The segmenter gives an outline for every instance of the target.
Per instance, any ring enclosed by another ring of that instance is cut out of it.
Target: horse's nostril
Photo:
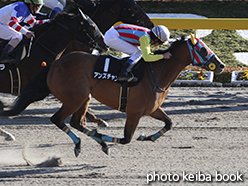
[[[224,64],[220,64],[220,68],[223,68],[221,69],[225,68],[225,65]]]

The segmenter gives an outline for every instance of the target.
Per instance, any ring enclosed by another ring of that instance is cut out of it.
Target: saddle
[[[27,46],[24,42],[20,42],[20,44],[9,54],[15,56],[15,63],[6,63],[2,64],[0,61],[0,72],[4,70],[8,70],[11,78],[11,94],[15,95],[19,95],[20,93],[20,87],[21,83],[20,74],[18,66],[21,60],[25,58],[27,55]],[[2,53],[2,51],[8,42],[9,41],[4,40],[0,40],[0,56]]]
[[[126,58],[120,59],[110,55],[101,55],[103,56],[99,56],[94,69],[93,74],[93,78],[97,79],[110,80],[111,80],[120,84],[121,84],[120,91],[119,102],[120,102],[118,110],[124,112],[126,111],[126,107],[128,94],[128,87],[131,87],[137,85],[143,79],[145,70],[145,62],[142,58],[132,69],[132,74],[139,79],[135,82],[130,82],[116,81],[117,77],[121,70],[123,65],[128,59],[129,58]]]
[[[120,84],[124,83],[122,82],[124,81],[116,81],[117,77],[121,70],[123,65],[128,59],[129,58],[118,58],[111,55],[103,55],[99,56],[94,69],[92,77],[96,79],[111,80]],[[138,81],[134,82],[128,82],[127,85],[129,87],[135,86],[136,85],[143,79],[145,66],[145,62],[142,58],[132,69],[132,74],[133,72],[134,76],[138,78]]]

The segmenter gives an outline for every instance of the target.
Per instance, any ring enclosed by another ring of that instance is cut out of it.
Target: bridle
[[[188,39],[187,42],[188,47],[190,51],[192,61],[192,65],[195,66],[200,67],[204,67],[204,65],[207,69],[207,64],[211,63],[209,62],[216,56],[211,50],[211,53],[208,58],[205,58],[207,57],[202,55],[197,47],[198,46],[200,42],[198,40],[197,43],[194,45],[191,41],[191,39]],[[172,59],[176,62],[185,66],[188,66],[189,64],[182,62],[176,59],[172,56],[171,59]],[[201,58],[199,59],[201,62],[202,63],[197,62],[196,59],[197,56]]]
[[[195,38],[195,41],[197,41],[194,45],[191,40],[192,39],[188,39],[187,42],[188,47],[190,51],[191,56],[193,63],[192,61],[193,66],[201,67],[205,66],[207,70],[209,70],[208,65],[212,59],[216,56],[200,39]],[[207,47],[207,49],[205,48],[206,49],[208,54],[205,57],[200,51],[200,49],[203,47]]]
[[[79,29],[76,30],[75,32],[73,31],[69,28],[63,24],[59,22],[54,22],[54,24],[37,38],[34,43],[33,45],[37,44],[39,45],[48,52],[57,58],[58,57],[59,57],[56,52],[55,52],[51,49],[50,49],[46,46],[40,41],[42,37],[43,36],[47,33],[53,28],[55,24],[59,26],[68,32],[72,33],[75,37],[75,38],[77,37],[81,40],[80,42],[84,43],[84,42],[88,44],[90,47],[91,48],[97,48],[99,47],[97,42],[95,40],[101,36],[101,34],[99,31],[95,36],[95,33],[93,37],[88,33],[87,28],[88,20],[83,20],[81,21],[77,19],[73,19],[75,27]],[[83,32],[83,36],[84,35],[87,36],[88,40],[83,37],[82,38],[82,34],[78,34]],[[78,28],[78,26],[78,22],[80,22],[80,26]]]
[[[206,66],[207,71],[208,69],[208,65],[210,62],[215,56],[215,55],[211,50],[211,55],[207,58],[200,53],[198,48],[197,47],[198,43],[199,45],[199,41],[194,45],[191,41],[191,39],[188,39],[187,42],[189,50],[193,52],[191,54],[192,62],[193,66],[196,66],[201,67]],[[157,82],[164,66],[166,61],[166,58],[163,62],[162,67],[161,67],[158,75],[156,80],[154,73],[151,62],[150,65],[151,71],[155,85],[154,86],[153,91],[154,93],[156,86],[161,92],[165,92],[169,89],[164,90],[160,87],[159,86]],[[185,66],[185,67],[189,65],[189,64],[182,62],[176,59],[172,56],[171,55],[171,59],[176,62],[180,64]],[[202,61],[201,65],[197,65],[200,63],[197,63],[195,59],[196,59],[197,51],[200,57],[201,57],[201,61]]]
[[[87,26],[88,28],[91,22],[93,26],[94,25],[96,24],[91,20],[90,19],[87,15],[84,16],[87,18],[79,23],[81,24],[79,28],[76,32],[75,36],[79,38],[80,38],[80,39],[82,43],[86,43],[87,42],[90,47],[90,49],[95,48],[95,49],[99,48],[99,46],[98,42],[96,42],[97,39],[102,36],[102,34],[99,30],[97,27],[97,29],[94,33],[92,37],[87,30]],[[89,40],[89,42],[85,39],[86,40],[82,39],[81,34],[79,36],[78,32],[82,31],[83,33],[83,35],[87,36],[87,37]]]

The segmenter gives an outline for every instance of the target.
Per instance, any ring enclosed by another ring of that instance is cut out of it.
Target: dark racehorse
[[[98,49],[101,52],[105,52],[107,49],[103,41],[103,36],[93,21],[81,12],[77,16],[63,13],[57,16],[55,20],[45,24],[36,26],[33,30],[36,36],[33,42],[32,49],[30,48],[31,44],[27,50],[29,50],[29,56],[22,59],[17,69],[14,64],[0,64],[0,79],[5,81],[1,81],[0,92],[5,93],[11,93],[16,95],[20,93],[28,82],[42,69],[41,63],[45,61],[48,65],[57,58],[59,53],[63,52],[69,43],[73,40],[77,40],[87,45],[88,46],[87,50],[90,51],[94,48]],[[4,131],[0,128],[0,135],[5,136],[7,140],[14,139],[11,134]],[[17,46],[17,54],[28,40],[25,37],[23,41],[24,45]],[[33,100],[36,100],[36,95],[31,96]],[[23,52],[24,56],[25,56],[25,52]]]
[[[85,13],[90,16],[91,19],[96,23],[103,34],[113,25],[119,21],[126,23],[129,23],[147,27],[147,28],[151,28],[154,27],[154,24],[149,18],[146,14],[134,0],[102,0],[97,2],[95,7],[93,8],[84,7],[80,7],[83,11]],[[85,46],[84,46],[80,43],[73,41],[73,44],[68,46],[65,52],[65,54],[66,54],[72,51],[79,50],[83,50]],[[77,8],[74,8],[74,7],[67,11],[75,13],[77,9]]]
[[[93,11],[88,9],[83,9],[83,11],[87,13],[96,24],[99,25],[99,29],[104,33],[116,22],[121,21],[127,23],[137,24],[142,25],[149,28],[154,26],[153,22],[149,18],[143,10],[139,7],[135,1],[131,0],[101,0],[97,5]],[[46,82],[46,77],[47,71],[45,67],[28,85],[22,92],[18,97],[16,101],[14,106],[9,110],[4,111],[0,112],[0,116],[11,116],[19,114],[32,102],[44,99],[48,94],[49,96],[50,91],[47,87]],[[73,40],[64,53],[68,53],[72,51],[79,50],[87,51],[88,46],[84,45],[80,42]],[[96,123],[100,124],[104,121],[87,112],[87,118],[91,121],[98,122]],[[36,71],[40,70],[40,66],[38,66]],[[29,81],[31,80],[31,76],[28,80]]]
[[[18,84],[18,88],[15,94],[20,93],[25,86],[42,68],[41,64],[44,60],[48,65],[55,60],[59,53],[63,52],[63,51],[71,41],[75,39],[86,44],[92,48],[97,48],[105,52],[107,49],[103,41],[103,36],[94,23],[83,14],[78,14],[77,16],[64,13],[61,14],[54,20],[45,24],[36,26],[33,30],[36,36],[31,47],[30,56],[23,59],[20,63],[18,67]],[[14,83],[11,80],[11,76],[9,72],[9,64],[1,64],[0,79],[2,79],[0,87],[0,92],[5,93],[13,93],[13,87],[10,86]],[[24,37],[23,43],[29,43],[29,41]],[[29,47],[26,49],[29,50]]]
[[[75,150],[76,157],[80,151],[80,138],[73,133],[65,124],[64,121],[68,116],[73,115],[71,119],[70,125],[75,128],[91,137],[101,144],[105,153],[108,153],[108,148],[105,142],[113,142],[126,144],[130,142],[142,116],[147,115],[164,122],[165,126],[161,130],[154,134],[147,137],[143,136],[138,139],[143,140],[149,140],[154,141],[172,128],[172,121],[160,107],[167,96],[171,85],[184,68],[191,63],[197,66],[213,70],[217,73],[222,72],[225,66],[213,52],[199,39],[193,37],[188,39],[182,38],[174,42],[168,50],[171,52],[172,56],[169,60],[160,60],[156,62],[145,64],[145,73],[144,77],[138,85],[129,88],[127,97],[126,114],[127,115],[123,138],[111,137],[86,128],[83,119],[86,113],[89,103],[91,95],[100,102],[114,109],[118,110],[120,105],[119,98],[121,85],[109,80],[104,80],[94,79],[92,76],[95,64],[99,57],[92,55],[79,52],[74,52],[69,54],[54,62],[49,70],[47,78],[47,83],[51,93],[63,103],[62,107],[51,117],[51,121],[68,134],[76,145]]]
[[[100,2],[99,0],[93,10],[86,7],[80,7],[83,11],[86,14],[97,24],[100,29],[102,33],[104,33],[114,24],[119,21],[126,23],[131,23],[137,25],[144,26],[150,28],[154,27],[154,24],[140,7],[134,0],[101,0]]]

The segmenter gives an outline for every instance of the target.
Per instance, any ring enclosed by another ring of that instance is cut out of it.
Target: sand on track
[[[16,136],[16,141],[4,141],[4,137],[0,137],[0,185],[8,185],[15,186],[23,185],[27,186],[48,185],[147,185],[148,179],[152,179],[155,173],[157,182],[151,181],[149,185],[247,185],[248,174],[247,170],[248,162],[247,154],[248,150],[248,128],[247,124],[248,108],[248,88],[244,87],[171,87],[168,98],[163,103],[162,107],[173,121],[173,129],[154,142],[142,142],[135,139],[141,134],[151,135],[161,129],[165,124],[147,116],[143,117],[130,144],[125,145],[115,144],[110,144],[110,155],[105,155],[97,143],[85,135],[73,129],[76,134],[82,138],[82,151],[77,159],[73,154],[74,145],[70,138],[50,122],[50,118],[62,104],[50,95],[42,101],[32,104],[19,116],[0,118],[0,127]],[[125,114],[111,109],[92,99],[90,106],[90,110],[99,117],[107,121],[111,127],[97,130],[100,132],[117,137],[123,137],[123,129],[125,122]],[[45,167],[27,166],[22,156],[23,147],[27,148],[26,154],[29,160],[37,165],[49,157],[56,156],[62,158],[63,165],[58,167]],[[234,175],[241,174],[243,182],[216,182],[216,173],[230,175],[234,180]],[[15,97],[7,94],[1,94],[1,100],[8,106]],[[196,180],[199,173],[206,175],[211,175],[212,182]],[[174,175],[174,179],[179,175],[179,181],[169,181],[169,174]],[[185,174],[193,174],[195,181],[191,181]],[[97,128],[95,123],[87,123],[89,128]]]

